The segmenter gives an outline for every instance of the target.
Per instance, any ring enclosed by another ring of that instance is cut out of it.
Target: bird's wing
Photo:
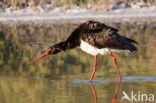
[[[79,45],[80,45],[80,40],[82,39],[92,45],[98,48],[105,48],[120,49],[124,50],[127,49],[131,51],[135,51],[137,50],[136,47],[130,42],[135,42],[134,40],[118,35],[118,29],[116,29],[110,26],[108,26],[102,23],[95,21],[87,21],[87,22],[80,24],[71,34],[67,39],[65,42],[67,50],[75,47]]]
[[[90,33],[83,35],[82,40],[83,40],[88,43],[95,47],[100,48],[98,49],[105,48],[118,49],[122,50],[126,50],[135,51],[137,50],[135,46],[130,42],[133,42],[123,36],[121,36],[114,32],[113,34],[100,35],[96,34],[96,36],[94,32],[93,34]]]
[[[118,32],[118,30],[112,27],[110,27],[102,23],[95,21],[89,21],[85,22],[81,24],[74,30],[73,31],[70,36],[69,36],[65,42],[68,50],[69,47],[70,49],[75,47],[79,45],[80,45],[80,39],[86,36],[86,34],[88,34],[96,36],[102,36],[113,33]]]
[[[124,50],[136,51],[138,49],[130,42],[136,43],[137,43],[137,42],[129,38],[122,36],[118,34],[118,29],[112,27],[96,21],[89,21],[85,23],[84,23],[79,26],[81,33],[80,38],[85,41],[92,45],[93,46],[94,46],[100,49],[103,48],[119,49]]]
[[[102,32],[102,35],[112,34],[113,33],[118,32],[118,29],[115,28],[104,24],[105,23],[101,23],[96,21],[88,21],[84,23],[79,26],[81,28],[82,34],[85,33],[91,33],[95,35],[101,35]]]

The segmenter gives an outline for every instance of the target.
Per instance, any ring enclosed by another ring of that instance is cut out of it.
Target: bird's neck
[[[81,28],[80,27],[76,29],[71,33],[70,37],[71,36],[76,35],[80,35],[81,33]]]
[[[78,27],[77,29],[75,29],[67,39],[68,40],[64,41],[58,43],[53,46],[56,50],[57,49],[58,52],[61,52],[63,50],[64,51],[69,50],[73,48],[74,48],[80,44],[80,32]]]
[[[76,47],[77,46],[81,45],[80,44],[81,33],[80,28],[76,28],[78,29],[75,29],[67,39],[65,42],[64,47],[65,45],[64,50],[68,50]]]

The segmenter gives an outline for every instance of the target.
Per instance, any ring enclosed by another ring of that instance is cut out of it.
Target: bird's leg
[[[116,57],[110,53],[107,52],[107,54],[111,56],[112,57],[116,67],[118,74],[119,78],[119,82],[116,90],[115,96],[112,101],[112,103],[115,103],[117,98],[117,94],[120,86],[120,84],[122,77],[120,75],[119,69],[118,68],[116,60]]]
[[[97,98],[96,89],[95,91],[94,86],[92,82],[93,81],[90,81],[92,90],[95,98],[95,103],[97,103]]]
[[[92,74],[90,78],[90,81],[92,81],[92,77],[93,78],[97,68],[97,54],[95,57],[95,64]]]
[[[109,54],[112,58],[115,64],[115,66],[117,70],[119,78],[119,83],[121,81],[122,77],[121,78],[120,73],[117,65],[116,58],[115,56],[110,53],[107,52],[107,54]]]

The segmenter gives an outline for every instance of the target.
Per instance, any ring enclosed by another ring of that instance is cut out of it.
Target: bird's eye
[[[52,54],[52,50],[48,52],[48,54]]]
[[[48,50],[48,54],[53,54],[53,51],[56,49],[54,47],[50,47],[49,52]]]

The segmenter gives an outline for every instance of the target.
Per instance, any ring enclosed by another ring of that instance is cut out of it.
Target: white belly
[[[124,51],[131,52],[128,50],[121,50],[115,49],[105,48],[99,49],[93,46],[82,40],[81,41],[81,42],[80,46],[81,50],[89,54],[94,55],[94,56],[99,54],[103,55],[107,53],[110,53],[112,51],[113,52],[117,52]]]

